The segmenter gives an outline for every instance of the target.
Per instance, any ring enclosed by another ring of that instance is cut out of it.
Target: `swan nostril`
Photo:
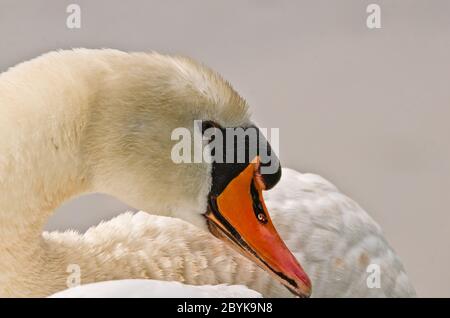
[[[266,217],[263,213],[259,213],[257,216],[258,220],[263,223],[266,223],[267,222],[267,218]]]

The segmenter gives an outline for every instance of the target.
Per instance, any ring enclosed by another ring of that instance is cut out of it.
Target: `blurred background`
[[[345,193],[364,207],[383,228],[388,239],[401,258],[420,296],[450,296],[450,194],[450,85],[450,1],[424,1],[416,0],[378,1],[351,0],[338,1],[196,0],[185,1],[55,0],[0,0],[0,71],[50,50],[79,47],[98,48],[114,48],[129,51],[155,51],[187,55],[205,63],[221,73],[248,101],[260,127],[280,127],[280,155],[283,165],[300,171],[317,173],[333,182]],[[61,207],[47,225],[48,230],[75,228],[82,231],[129,208],[112,197],[95,194],[75,199]],[[81,6],[81,29],[68,29],[66,8],[71,2]],[[366,8],[371,2],[381,6],[381,29],[368,29]]]

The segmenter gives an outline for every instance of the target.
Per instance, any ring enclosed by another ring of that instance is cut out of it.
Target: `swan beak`
[[[294,256],[289,250],[277,232],[268,213],[263,199],[262,192],[265,188],[264,179],[259,173],[259,161],[257,156],[242,172],[232,179],[219,195],[210,196],[208,211],[205,215],[211,233],[230,244],[242,254],[256,263],[264,269],[296,295],[302,297],[309,297],[311,293],[311,284],[310,280]]]

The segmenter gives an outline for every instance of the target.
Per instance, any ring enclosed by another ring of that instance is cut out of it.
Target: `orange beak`
[[[268,213],[263,199],[262,192],[265,188],[263,179],[259,173],[259,160],[257,156],[254,161],[246,167],[243,171],[230,181],[223,191],[217,196],[210,197],[208,210],[205,215],[211,233],[230,244],[242,254],[256,263],[295,294],[301,297],[309,297],[311,293],[311,284],[310,280],[294,256],[289,250],[277,232]]]

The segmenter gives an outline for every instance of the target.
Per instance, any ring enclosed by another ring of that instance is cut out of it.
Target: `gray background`
[[[77,47],[101,48],[108,47],[126,50],[151,50],[188,55],[204,62],[223,74],[252,105],[258,123],[263,127],[280,127],[281,147],[280,155],[284,165],[306,172],[316,172],[331,180],[343,191],[366,208],[383,227],[389,240],[403,260],[420,296],[450,296],[450,249],[449,245],[450,217],[450,149],[448,120],[450,113],[450,1],[318,1],[172,1],[36,1],[0,0],[0,71],[5,70],[16,63],[53,49]],[[108,197],[96,195],[78,199],[65,205],[50,221],[48,229],[85,228],[124,210],[125,206]],[[79,31],[66,29],[66,5],[77,2],[82,8],[82,27]],[[382,29],[370,30],[365,25],[367,5],[372,2],[382,6]]]

